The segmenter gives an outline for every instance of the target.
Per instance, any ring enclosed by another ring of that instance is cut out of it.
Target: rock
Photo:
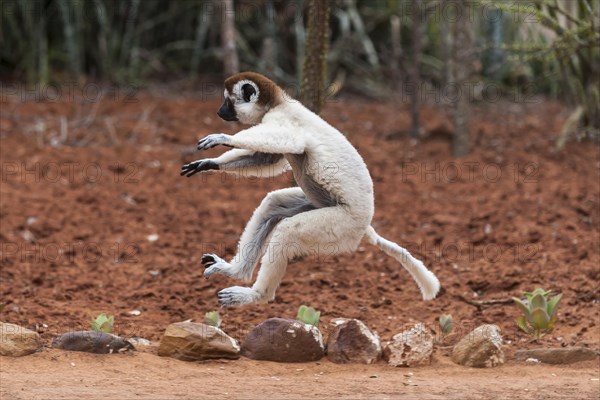
[[[409,330],[400,333],[393,336],[392,341],[388,342],[383,352],[383,357],[391,366],[405,366],[410,367],[420,365],[426,365],[430,364],[431,357],[433,350],[433,337],[423,323],[417,323],[414,327]]]
[[[55,337],[52,342],[52,347],[70,351],[77,351],[101,354],[121,353],[126,351],[135,350],[134,346],[126,340],[118,336],[102,332],[90,330],[91,331],[78,331],[66,333]]]
[[[0,355],[18,357],[31,354],[37,351],[41,346],[40,341],[40,337],[38,333],[15,324],[0,322]]]
[[[149,340],[141,337],[135,336],[127,339],[128,342],[135,346],[152,346],[152,342]]]
[[[175,323],[169,325],[160,341],[158,352],[158,356],[166,356],[185,361],[196,361],[212,359],[238,359],[240,348],[236,340],[229,336],[219,328],[200,323],[186,321]]]
[[[451,358],[456,363],[464,366],[481,368],[498,366],[504,363],[505,359],[504,353],[502,349],[502,338],[499,327],[495,325],[481,325],[460,340],[454,347]]]
[[[323,339],[321,333],[317,327],[312,325],[308,325],[296,320],[276,318],[271,318],[258,325],[251,330],[245,339],[242,345],[242,355],[249,358],[257,360],[264,360],[282,362],[303,362],[316,361],[322,358],[324,354],[324,348]]]
[[[368,328],[362,321],[355,319],[347,320],[339,319],[333,321],[336,325],[334,329],[329,336],[327,344],[327,358],[334,363],[357,363],[370,364],[376,362],[381,354],[381,346],[379,337],[371,332]]]
[[[582,361],[593,360],[597,357],[596,352],[584,347],[567,347],[565,348],[542,348],[527,350],[519,350],[515,352],[515,358],[518,360],[523,360],[527,361],[527,359],[534,358],[544,363],[553,364],[568,364]]]

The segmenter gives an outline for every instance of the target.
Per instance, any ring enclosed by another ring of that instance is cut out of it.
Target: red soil
[[[424,303],[415,284],[397,262],[365,243],[354,255],[309,257],[289,267],[274,303],[221,310],[224,330],[239,339],[254,325],[269,317],[293,317],[301,303],[321,309],[323,331],[332,317],[360,318],[385,340],[418,320],[436,330],[440,313],[451,313],[458,324],[453,334],[444,340],[448,345],[481,323],[494,323],[502,327],[509,357],[515,349],[538,346],[515,327],[516,307],[505,304],[476,307],[471,301],[509,298],[540,287],[563,293],[556,329],[541,342],[546,345],[585,345],[599,351],[600,230],[600,161],[598,145],[570,142],[562,152],[554,152],[554,140],[567,114],[561,106],[547,101],[528,105],[498,104],[475,106],[472,124],[473,154],[459,160],[450,156],[450,123],[442,110],[428,107],[421,112],[427,136],[420,143],[406,138],[410,115],[403,107],[352,101],[329,103],[322,116],[346,134],[365,159],[375,183],[376,209],[374,224],[380,234],[406,247],[434,271],[444,287],[436,300]],[[235,133],[240,127],[217,119],[218,101],[159,98],[144,94],[136,103],[106,100],[98,103],[3,101],[0,121],[2,178],[0,207],[2,252],[0,277],[1,301],[7,303],[1,320],[37,329],[48,343],[56,333],[88,328],[91,319],[102,311],[115,315],[117,334],[158,340],[169,323],[188,319],[201,320],[205,312],[218,308],[217,291],[240,282],[219,275],[205,281],[199,260],[202,252],[215,251],[226,258],[232,256],[246,221],[268,191],[290,185],[291,175],[266,180],[236,179],[215,173],[189,178],[178,177],[182,163],[222,153],[221,147],[202,154],[193,152],[197,139],[213,132]],[[55,145],[61,132],[61,116],[67,123],[66,145]],[[352,373],[370,374],[368,367],[342,367]],[[246,360],[233,369],[255,370]],[[131,310],[141,310],[139,317],[128,314]],[[148,241],[148,235],[159,235],[156,241]],[[292,371],[294,367],[280,366],[281,371]],[[431,371],[452,367],[447,363]],[[26,361],[9,361],[15,367]],[[49,356],[36,355],[33,362]],[[327,366],[333,374],[338,366]],[[169,368],[180,363],[169,361]]]

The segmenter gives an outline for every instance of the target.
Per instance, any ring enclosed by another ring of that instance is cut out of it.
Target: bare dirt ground
[[[553,398],[597,398],[600,393],[598,360],[566,367],[520,364],[510,359],[515,350],[528,347],[582,345],[600,351],[599,308],[600,251],[600,154],[597,144],[570,142],[562,153],[555,153],[553,141],[567,112],[552,102],[536,102],[527,105],[499,104],[476,107],[472,128],[474,152],[461,160],[450,157],[450,123],[443,110],[427,107],[422,111],[426,137],[418,143],[406,137],[410,115],[403,107],[347,100],[328,104],[322,116],[345,133],[363,156],[374,178],[376,198],[375,226],[382,235],[406,247],[438,275],[444,289],[435,301],[423,302],[413,281],[396,262],[366,243],[355,255],[313,255],[290,266],[273,304],[221,310],[224,331],[241,340],[251,327],[269,317],[294,317],[299,304],[308,304],[322,310],[322,330],[326,337],[330,318],[359,317],[385,340],[419,320],[435,331],[440,313],[452,313],[458,326],[448,338],[436,337],[447,346],[483,322],[499,324],[506,342],[507,364],[487,371],[454,366],[442,350],[437,350],[432,366],[412,369],[414,386],[405,386],[407,369],[394,369],[382,364],[370,366],[339,366],[330,363],[291,365],[243,361],[196,364],[158,358],[153,347],[131,355],[96,356],[47,350],[21,359],[0,358],[2,398],[105,398],[284,397]],[[208,251],[231,257],[244,225],[267,191],[291,185],[291,175],[268,179],[236,179],[215,174],[183,178],[178,175],[182,163],[219,154],[223,148],[200,154],[193,151],[198,138],[213,132],[233,133],[241,127],[217,120],[218,102],[145,95],[133,102],[106,100],[92,104],[78,101],[22,102],[15,98],[2,99],[0,121],[2,178],[0,190],[1,302],[8,303],[0,319],[39,330],[47,345],[57,333],[88,328],[90,320],[102,311],[115,315],[117,335],[144,337],[157,342],[169,323],[188,319],[201,320],[204,313],[217,308],[217,291],[240,283],[222,276],[204,280],[199,256]],[[515,328],[516,307],[508,304],[477,306],[473,301],[510,298],[539,286],[563,293],[556,330],[536,344]]]
[[[238,398],[261,399],[343,398],[348,399],[476,399],[597,399],[599,389],[598,374],[597,363],[592,361],[569,366],[528,365],[511,363],[492,369],[475,369],[458,367],[445,357],[435,357],[432,366],[416,368],[393,368],[383,364],[369,365],[345,365],[333,364],[325,359],[318,363],[283,364],[243,359],[225,362],[188,363],[143,352],[110,356],[50,350],[20,359],[2,359],[2,386],[0,394],[3,400],[20,399],[148,399]]]

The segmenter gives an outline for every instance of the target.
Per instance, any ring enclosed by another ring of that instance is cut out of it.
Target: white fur
[[[392,242],[378,235],[372,227],[368,227],[366,237],[369,242],[381,248],[385,253],[399,261],[402,265],[411,275],[418,285],[421,291],[424,300],[431,300],[436,296],[440,288],[440,283],[436,276],[424,266],[422,262],[411,255],[407,250]]]
[[[229,96],[235,106],[237,116],[239,121],[245,124],[254,124],[260,121],[262,114],[260,108],[255,105],[258,100],[260,95],[260,91],[257,85],[253,82],[249,80],[241,80],[236,82],[232,88],[232,94]],[[242,85],[249,84],[254,87],[255,93],[250,98],[249,102],[243,102]]]
[[[211,160],[219,164],[220,170],[241,177],[260,177],[265,178],[277,176],[291,169],[290,165],[285,158],[274,164],[262,165],[256,165],[244,167],[229,167],[237,160],[242,157],[251,155],[256,152],[252,150],[238,149],[233,149],[224,153],[220,156]]]
[[[370,225],[374,214],[374,198],[372,181],[364,161],[356,150],[340,132],[296,101],[284,100],[271,109],[263,109],[254,101],[245,105],[235,104],[237,114],[244,113],[246,121],[261,118],[260,123],[233,135],[218,134],[210,135],[211,143],[224,144],[236,148],[213,160],[220,165],[225,165],[236,159],[256,152],[289,155],[306,155],[306,165],[303,171],[294,170],[294,174],[306,174],[336,200],[336,204],[299,213],[283,220],[276,225],[261,249],[261,266],[255,284],[250,288],[233,287],[223,290],[219,295],[222,305],[229,305],[267,302],[273,299],[290,260],[298,256],[313,255],[323,257],[356,250],[363,237],[400,262],[416,281],[425,300],[433,299],[441,286],[434,274],[402,247],[379,236]],[[243,260],[244,247],[253,243],[252,235],[260,229],[260,223],[269,217],[268,211],[275,200],[283,202],[302,194],[302,189],[310,199],[309,188],[301,185],[299,180],[300,188],[291,188],[269,194],[261,206],[256,210],[243,234],[238,247],[238,253],[229,264],[220,262],[206,271],[249,279],[258,260]],[[281,161],[276,168],[270,168],[270,177],[291,168],[287,161]],[[260,169],[252,165],[248,173],[256,173]],[[233,88],[241,86],[239,81]]]

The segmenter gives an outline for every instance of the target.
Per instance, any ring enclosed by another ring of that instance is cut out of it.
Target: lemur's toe
[[[213,274],[222,272],[220,268],[218,268],[218,266],[213,264],[212,266],[208,266],[205,270],[204,269],[203,276],[208,279]]]
[[[221,306],[226,307],[230,307],[237,306],[245,304],[253,303],[255,299],[256,292],[252,288],[235,286],[221,290],[218,294],[218,299]]]

